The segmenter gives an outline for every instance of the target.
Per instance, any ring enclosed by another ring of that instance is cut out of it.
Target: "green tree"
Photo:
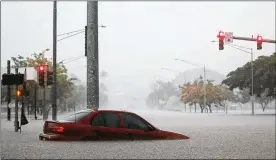
[[[267,97],[271,96],[275,98],[276,96],[276,85],[275,87],[276,81],[275,71],[276,67],[276,52],[269,56],[260,56],[254,61],[253,62],[253,68],[254,74],[253,72],[254,83],[253,90],[257,97],[261,97],[261,94],[265,92],[267,89]],[[243,67],[238,67],[235,71],[231,71],[227,76],[227,78],[221,83],[227,85],[231,90],[235,88],[244,89],[248,88],[251,96],[252,89],[251,76],[251,63],[249,62],[242,66]]]
[[[270,102],[274,99],[273,98],[272,96],[267,96],[269,93],[268,94],[269,90],[267,89],[259,96],[261,97],[257,97],[256,101],[260,104],[261,104],[261,105],[263,112],[264,112],[266,108],[269,103]]]

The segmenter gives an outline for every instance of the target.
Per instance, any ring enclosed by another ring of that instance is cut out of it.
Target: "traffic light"
[[[219,40],[219,50],[224,50],[224,44],[223,40]]]
[[[17,90],[16,93],[17,98],[18,97],[22,97],[23,95],[23,91],[21,90]]]
[[[224,39],[225,37],[224,32],[220,31],[218,35],[217,36],[218,40],[219,38],[219,50],[224,50]]]
[[[2,74],[2,85],[14,85],[14,83],[12,77],[13,74],[4,74],[6,73]]]
[[[5,72],[2,76],[2,85],[20,85],[24,83],[24,74],[5,74]]]
[[[40,86],[44,86],[45,84],[45,73],[46,69],[45,65],[40,65],[40,67],[39,65],[37,69],[38,73],[38,82]]]
[[[47,74],[47,85],[52,85],[53,83],[53,72],[48,71]]]
[[[262,44],[263,40],[262,36],[260,36],[258,35],[256,40],[257,42],[257,50],[261,50],[262,48]]]
[[[85,56],[87,56],[87,26],[85,26]]]

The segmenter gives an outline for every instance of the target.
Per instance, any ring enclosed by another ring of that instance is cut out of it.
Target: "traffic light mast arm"
[[[257,39],[256,38],[252,38],[242,37],[233,36],[233,39],[239,40],[252,41],[256,41]],[[276,43],[276,40],[266,39],[262,39],[262,42],[271,43]]]

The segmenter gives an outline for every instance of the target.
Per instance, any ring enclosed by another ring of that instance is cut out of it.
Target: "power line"
[[[61,61],[60,62],[60,63],[63,62],[63,64],[69,63],[70,62],[75,61],[79,59],[86,57],[84,56],[79,56],[77,57],[73,57],[65,59]],[[8,67],[1,66],[2,69],[6,69]],[[68,61],[64,63],[63,61]]]
[[[84,57],[86,56],[76,56],[78,57],[73,57],[61,60],[63,61],[60,62],[62,62],[74,59],[77,58]]]
[[[67,64],[67,63],[75,61],[81,58],[84,58],[85,56],[77,58],[76,58],[68,61],[62,64]]]
[[[83,31],[76,33],[72,35],[62,38],[56,41],[59,42],[57,41],[62,41],[63,40],[77,35],[81,33],[84,33],[84,31]]]
[[[81,31],[84,31],[86,29],[79,29],[81,30],[77,30],[73,31],[60,34],[56,35],[59,36],[65,35],[69,34]]]
[[[84,33],[85,32],[84,29],[80,29],[82,30],[70,31],[72,32],[63,33],[56,36],[59,36],[66,35],[67,34],[74,33],[76,34],[71,35],[63,38],[62,38],[56,41],[61,41],[66,39],[77,35],[81,33]],[[79,57],[75,57],[78,58],[74,60],[76,60],[82,58],[83,56]],[[0,67],[4,69],[8,67]],[[67,63],[71,62],[70,60],[69,62],[65,62]],[[71,59],[75,59],[73,58],[68,58]],[[76,33],[74,32],[78,32]]]

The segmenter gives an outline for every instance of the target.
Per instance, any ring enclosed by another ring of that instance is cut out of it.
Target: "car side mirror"
[[[153,126],[149,125],[148,126],[146,130],[145,129],[146,132],[155,131],[155,128]]]

